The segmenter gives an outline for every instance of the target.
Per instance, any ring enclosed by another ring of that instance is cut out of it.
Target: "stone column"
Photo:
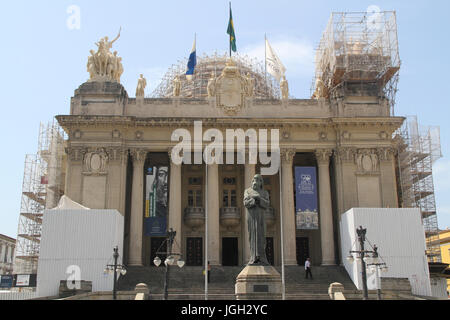
[[[0,247],[0,263],[3,263],[4,259],[5,249],[6,251],[5,244],[1,244]]]
[[[130,236],[129,261],[129,265],[134,266],[142,266],[143,264],[142,256],[143,234],[144,197],[144,165],[147,152],[143,150],[132,150],[133,164],[133,177],[132,184],[131,207]]]
[[[179,247],[174,246],[173,250],[181,252],[178,253],[183,253],[182,236],[182,211],[181,204],[182,192],[181,188],[182,184],[181,171],[181,165],[174,164],[171,160],[170,169],[170,183],[169,188],[170,192],[169,199],[169,210],[168,225],[168,229],[172,228],[176,233],[175,242]],[[169,152],[169,159],[171,159],[171,149]]]
[[[331,192],[330,183],[329,162],[332,151],[331,149],[319,149],[315,152],[319,170],[319,190],[320,212],[321,248],[322,246],[322,265],[335,265],[335,252],[334,243],[333,222]]]
[[[295,155],[295,149],[281,149],[281,166],[282,172],[281,183],[283,219],[283,232],[284,254],[284,265],[297,265],[296,252],[296,227],[295,218],[294,195],[294,191],[293,186],[294,182],[293,177],[293,158]]]
[[[250,258],[250,249],[248,229],[247,221],[246,216],[246,210],[247,209],[243,208],[242,215],[241,219],[243,228],[242,238],[243,244],[243,264],[247,264]],[[244,183],[244,189],[250,188],[252,180],[256,172],[256,166],[253,164],[245,164]]]
[[[207,210],[206,214],[208,215],[208,258],[211,265],[220,265],[220,238],[219,201],[220,197],[219,192],[219,173],[217,164],[208,165],[207,194]]]
[[[352,147],[341,147],[336,150],[335,165],[336,163],[336,182],[337,194],[338,214],[341,215],[350,209],[358,206],[357,183],[355,174],[356,170],[355,163],[355,154],[357,153],[357,149]]]

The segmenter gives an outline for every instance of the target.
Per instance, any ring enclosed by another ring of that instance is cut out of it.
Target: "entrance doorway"
[[[189,266],[202,266],[203,264],[203,248],[202,239],[201,237],[199,238],[187,238],[186,241],[187,241],[186,246],[186,265]]]
[[[238,266],[238,238],[222,238],[222,266]]]
[[[166,254],[157,254],[158,250],[160,251],[158,252],[167,252],[167,242],[163,242],[168,238],[160,237],[152,237],[150,241],[151,242],[150,249],[150,261],[149,265],[151,266],[155,266],[153,262],[156,256],[158,256],[164,262],[166,258]]]
[[[302,266],[304,265],[306,260],[309,256],[309,238],[305,237],[297,237],[296,240],[296,247],[297,263]]]
[[[268,262],[272,265],[274,265],[274,247],[273,238],[271,237],[267,237],[266,240],[266,255]]]

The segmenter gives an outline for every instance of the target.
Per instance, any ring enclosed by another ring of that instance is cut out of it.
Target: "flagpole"
[[[230,59],[232,54],[231,52],[232,50],[231,45],[232,37],[230,33],[229,47],[229,51]],[[230,19],[231,17],[231,1],[229,2],[230,14]]]
[[[281,256],[281,263],[282,291],[282,300],[286,300],[285,293],[286,292],[285,285],[285,274],[284,253],[284,237],[283,216],[283,204],[281,200],[280,202],[280,224]],[[279,171],[279,183],[280,195],[280,199],[282,199],[282,188],[281,190],[282,182],[282,167],[280,164]]]
[[[205,185],[205,205],[206,209],[205,216],[205,268],[204,266],[205,274],[204,282],[205,284],[205,300],[208,300],[208,263],[209,259],[208,254],[208,213],[209,209],[208,202],[208,164],[206,160],[205,162],[205,173],[206,178]]]
[[[268,92],[266,91],[268,90],[267,85],[267,41],[266,32],[265,34],[265,40],[264,44],[265,50],[265,80],[266,92],[266,96]]]

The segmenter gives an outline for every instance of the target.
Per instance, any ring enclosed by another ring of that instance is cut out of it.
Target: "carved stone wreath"
[[[84,155],[83,168],[83,175],[103,175],[107,174],[106,171],[106,167],[108,159],[108,156],[105,150],[103,148],[95,150],[90,150]]]

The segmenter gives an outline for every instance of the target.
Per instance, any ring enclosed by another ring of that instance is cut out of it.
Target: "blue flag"
[[[187,67],[186,78],[191,81],[197,64],[196,53],[196,40],[195,38],[193,46],[189,59]]]

